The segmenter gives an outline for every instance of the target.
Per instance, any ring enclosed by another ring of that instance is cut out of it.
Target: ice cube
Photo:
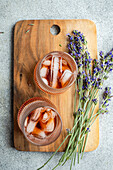
[[[55,118],[56,114],[55,112],[51,110],[50,114],[51,116],[51,118]]]
[[[49,60],[45,60],[43,63],[43,65],[48,66],[52,65],[51,64],[51,61]]]
[[[51,63],[51,68],[50,72],[51,70],[50,75],[50,85],[52,83],[53,73],[53,64],[54,66],[53,62],[54,56],[52,56]]]
[[[48,80],[46,78],[42,78],[42,79],[47,86],[48,84]]]
[[[41,115],[41,113],[45,110],[43,109],[45,108],[42,107],[38,108],[33,111],[32,111],[30,119],[34,121],[37,121]]]
[[[52,109],[49,108],[48,107],[46,111],[48,112]]]
[[[63,86],[66,82],[67,84],[67,81],[71,78],[72,74],[73,73],[69,70],[65,70],[60,79],[60,81],[62,85]]]
[[[40,120],[44,123],[46,123],[50,118],[50,116],[46,111],[43,115],[42,120]]]
[[[30,133],[34,130],[37,123],[38,122],[35,122],[31,120],[30,119],[26,129],[27,132]]]
[[[60,57],[60,71],[62,74],[62,57]]]
[[[58,77],[59,63],[59,57],[54,57],[52,58],[51,71],[51,79],[52,87],[55,88],[57,87],[58,83]]]
[[[40,129],[36,127],[35,128],[32,133],[32,134],[42,138],[45,138],[46,136],[45,132]]]
[[[24,126],[27,127],[28,122],[29,118],[28,117],[25,119]]]
[[[48,114],[45,112],[43,116],[43,120],[46,120],[48,118]]]
[[[42,77],[46,77],[48,73],[49,69],[48,71],[48,67],[43,66],[40,71],[40,76]]]
[[[55,124],[54,123],[54,119],[53,118],[49,119],[49,120],[46,125],[46,129],[45,127],[44,130],[46,132],[52,132],[54,129]]]
[[[67,61],[63,59],[62,60],[62,65],[66,66],[67,65]]]

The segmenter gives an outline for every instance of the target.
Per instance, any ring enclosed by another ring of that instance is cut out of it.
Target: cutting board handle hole
[[[60,32],[60,27],[57,25],[52,25],[52,27],[50,29],[51,34],[54,35],[58,35]]]

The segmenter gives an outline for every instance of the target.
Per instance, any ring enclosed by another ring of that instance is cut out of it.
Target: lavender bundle
[[[62,165],[64,165],[67,161],[67,160],[71,159],[70,170],[72,169],[72,165],[75,165],[77,159],[79,164],[80,157],[81,155],[81,160],[82,159],[85,149],[89,132],[91,127],[96,120],[100,114],[108,113],[108,111],[107,107],[108,107],[111,96],[111,89],[110,87],[106,87],[103,96],[103,102],[102,102],[100,107],[96,113],[94,113],[96,105],[97,105],[98,101],[98,96],[99,92],[102,88],[104,81],[108,78],[108,74],[113,70],[113,48],[106,56],[101,50],[100,54],[100,58],[99,62],[97,59],[92,60],[88,51],[87,44],[87,42],[84,35],[80,32],[74,29],[73,34],[74,35],[67,34],[69,40],[68,47],[70,55],[74,58],[78,66],[78,74],[77,79],[75,83],[75,92],[74,113],[73,112],[74,119],[74,124],[72,129],[66,129],[67,131],[67,135],[64,140],[58,148],[43,166],[41,166],[38,170],[44,167],[52,158],[67,139],[69,137],[69,141],[66,149],[56,166],[52,169],[54,170],[57,166]],[[77,105],[76,99],[76,95],[78,95],[79,99],[78,103]],[[78,160],[77,157],[77,150],[78,152]],[[93,66],[92,68],[91,63],[91,61]]]

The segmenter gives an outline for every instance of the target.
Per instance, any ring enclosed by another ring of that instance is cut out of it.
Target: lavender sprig
[[[111,58],[109,55],[113,56],[112,55],[113,53],[111,50],[105,58],[104,56],[105,62],[102,62],[106,64],[105,65],[106,66],[102,67],[103,65],[99,65],[98,59],[97,61],[96,59],[92,62],[94,62],[93,67],[93,73],[91,76],[91,70],[88,75],[89,67],[91,67],[90,62],[91,64],[91,61],[90,56],[89,58],[85,59],[85,61],[87,61],[87,59],[88,59],[89,63],[87,63],[88,67],[87,68],[84,72],[88,74],[83,77],[85,77],[84,82],[82,89],[83,90],[86,92],[87,92],[87,88],[89,93],[90,93],[92,90],[94,95],[97,89],[101,89],[103,84],[103,80],[104,80],[106,75],[103,78],[103,72],[104,74],[108,74],[111,70],[112,72],[112,66],[113,64],[111,63],[113,60],[113,59],[111,60],[112,56]],[[74,51],[73,48],[69,48],[69,51],[72,56],[73,56]],[[92,99],[92,101],[96,106],[97,102],[97,99]],[[80,72],[78,76],[79,81],[81,81],[82,76],[81,78]],[[86,101],[86,97],[84,95],[81,100],[84,101],[82,100]],[[70,47],[72,46],[72,42],[71,41],[68,45],[68,47]],[[69,40],[74,42],[74,38],[72,38],[69,36],[70,37]],[[74,57],[75,59],[77,63],[80,63],[79,62],[77,58],[77,61],[75,55]],[[78,67],[81,67],[82,66],[81,62],[80,64],[78,64]],[[100,56],[103,57],[103,52],[102,53],[101,51]],[[89,108],[91,108],[92,104],[91,102],[91,106],[89,103]],[[91,98],[90,96],[89,101],[90,103]],[[93,87],[91,91],[91,89],[92,85]],[[80,89],[79,92],[80,94]],[[87,54],[89,55],[89,53]],[[85,56],[83,57],[85,58]],[[89,91],[90,88],[90,92]],[[69,45],[70,43],[70,46]]]
[[[87,42],[84,35],[80,32],[74,29],[73,34],[74,35],[68,34],[67,34],[69,41],[68,46],[69,52],[71,55],[75,60],[78,66],[78,73],[77,80],[75,86],[75,90],[78,94],[79,98],[79,103],[77,108],[76,100],[76,92],[75,94],[74,114],[73,112],[74,120],[74,124],[72,129],[67,129],[67,136],[58,148],[45,164],[42,167],[38,168],[38,170],[44,167],[52,158],[57,152],[62,145],[67,139],[69,136],[69,141],[66,150],[55,167],[52,169],[54,169],[60,165],[64,165],[68,160],[69,159],[71,159],[71,163],[70,168],[71,169],[73,164],[73,162],[75,166],[76,159],[77,149],[78,147],[78,162],[79,164],[80,154],[82,159],[84,153],[88,137],[88,135],[90,132],[91,127],[96,120],[100,114],[108,113],[108,109],[107,108],[109,104],[110,98],[113,97],[111,94],[111,89],[110,87],[106,87],[104,92],[103,95],[103,102],[102,102],[100,107],[96,113],[94,113],[96,105],[97,105],[98,101],[98,94],[101,89],[104,82],[108,77],[108,73],[110,73],[113,69],[113,48],[106,56],[102,51],[98,54],[100,55],[100,60],[94,59],[93,62],[88,51],[87,44]],[[93,65],[92,69],[91,67],[91,62]],[[90,116],[89,114],[90,111]]]

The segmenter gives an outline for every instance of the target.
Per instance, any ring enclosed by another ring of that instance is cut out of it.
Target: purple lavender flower
[[[95,98],[96,99],[92,99],[93,103],[96,105],[98,100]]]
[[[101,113],[104,114],[104,113],[108,114],[108,108],[107,107],[109,106],[109,102],[111,99],[109,98],[113,97],[111,95],[111,87],[106,87],[104,93],[103,94],[103,98],[104,100],[101,105],[100,110],[100,115]]]
[[[67,133],[70,134],[71,133],[70,129],[66,128]]]
[[[67,36],[71,36],[68,32],[66,35]]]
[[[101,50],[99,54],[101,58],[102,57],[103,57],[104,54]]]
[[[109,99],[110,99],[111,93],[111,87],[106,87],[104,93],[103,94],[103,98],[104,100]]]
[[[90,132],[91,131],[88,127],[87,130],[87,132]]]

